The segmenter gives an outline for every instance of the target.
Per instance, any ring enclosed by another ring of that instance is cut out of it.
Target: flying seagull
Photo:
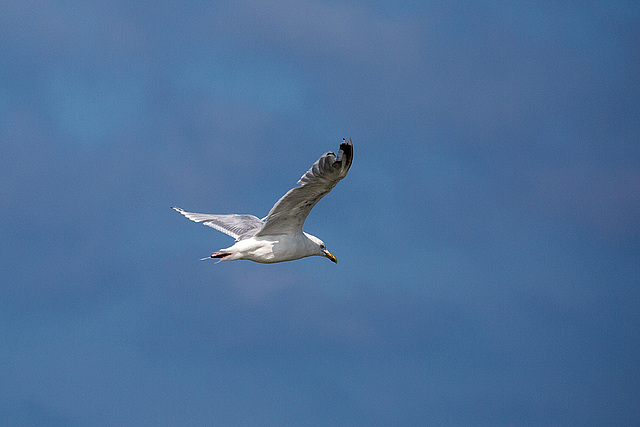
[[[302,231],[302,227],[307,216],[316,203],[333,189],[339,181],[345,177],[352,163],[353,151],[351,139],[347,143],[344,138],[337,156],[332,151],[322,155],[300,179],[297,186],[291,189],[275,203],[265,218],[260,219],[253,215],[245,214],[236,214],[220,215],[188,212],[178,207],[172,208],[192,221],[202,223],[235,238],[236,242],[233,246],[214,253],[205,259],[218,259],[222,261],[239,260],[244,259],[262,263],[273,263],[294,260],[310,256],[324,256],[337,264],[337,258],[327,250],[323,241],[316,237]]]

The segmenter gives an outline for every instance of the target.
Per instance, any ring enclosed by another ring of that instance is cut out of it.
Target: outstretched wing
[[[256,236],[286,234],[301,232],[304,221],[315,204],[330,191],[339,181],[345,177],[352,163],[353,151],[351,139],[347,143],[344,138],[337,156],[333,152],[329,152],[320,157],[306,173],[298,181],[299,186],[295,187],[290,190],[276,202],[265,219],[264,226],[255,234]]]
[[[182,209],[177,207],[172,208],[194,222],[202,223],[226,234],[237,240],[241,240],[253,236],[264,224],[262,220],[252,215],[243,215],[233,214],[225,215],[207,214],[187,212]]]

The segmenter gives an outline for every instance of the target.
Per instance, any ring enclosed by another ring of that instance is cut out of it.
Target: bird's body
[[[225,249],[221,249],[217,254],[221,255],[220,260],[237,260],[244,259],[262,263],[273,263],[294,260],[309,256],[318,255],[329,256],[322,251],[317,250],[318,244],[311,239],[316,236],[311,236],[303,232],[304,233],[274,235],[261,237],[253,237],[236,242],[233,246]],[[209,258],[216,258],[216,254],[214,254]]]
[[[302,226],[308,214],[315,204],[325,195],[348,173],[353,157],[352,141],[343,140],[337,157],[333,152],[329,152],[320,157],[298,182],[299,186],[293,188],[277,201],[265,218],[260,219],[252,215],[241,215],[233,214],[227,215],[205,214],[188,212],[176,207],[174,209],[193,221],[200,222],[236,238],[236,243],[230,247],[219,251],[204,259],[214,258],[221,261],[245,259],[261,263],[273,263],[294,260],[310,256],[324,256],[337,263],[335,256],[328,252],[323,242],[318,238],[302,231]]]

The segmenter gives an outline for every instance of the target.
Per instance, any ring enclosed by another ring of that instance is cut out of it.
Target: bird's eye
[[[320,247],[321,249],[325,249],[325,245],[323,244],[321,244]]]

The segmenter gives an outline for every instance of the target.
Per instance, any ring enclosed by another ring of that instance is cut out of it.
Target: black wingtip
[[[339,153],[339,159],[346,158],[349,165],[350,166],[353,156],[353,147],[352,142],[350,137],[348,142],[347,143],[346,138],[343,138],[343,143],[340,144],[340,149],[341,153]]]

